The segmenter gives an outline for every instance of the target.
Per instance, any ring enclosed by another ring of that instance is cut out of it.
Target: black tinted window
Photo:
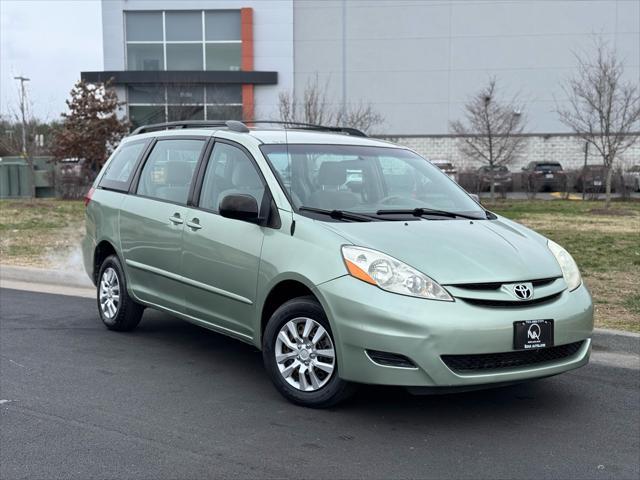
[[[543,171],[560,171],[562,170],[562,166],[560,164],[556,163],[541,163],[536,166],[536,170]]]

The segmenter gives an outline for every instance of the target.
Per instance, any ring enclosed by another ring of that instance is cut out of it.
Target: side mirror
[[[224,197],[220,203],[219,208],[219,212],[221,216],[228,218],[236,219],[250,222],[257,223],[259,219],[259,210],[257,202],[253,196],[244,194],[232,194]]]
[[[479,195],[471,193],[468,193],[469,196],[475,201],[479,204],[480,204],[480,199]]]

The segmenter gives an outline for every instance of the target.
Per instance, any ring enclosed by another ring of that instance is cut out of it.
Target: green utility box
[[[32,180],[28,165],[24,158],[20,157],[0,157],[0,198],[30,198],[32,195]],[[50,161],[52,157],[36,157],[33,159],[36,193],[36,197],[51,197],[55,195],[54,180],[54,164]]]

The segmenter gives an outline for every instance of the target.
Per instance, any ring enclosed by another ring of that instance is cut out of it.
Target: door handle
[[[174,215],[170,217],[169,216],[169,220],[175,225],[182,224],[184,223],[184,220],[181,218],[179,213],[174,213]]]
[[[195,218],[190,221],[187,221],[186,224],[188,227],[194,230],[198,230],[202,228],[202,227],[199,223],[199,219],[197,218]]]

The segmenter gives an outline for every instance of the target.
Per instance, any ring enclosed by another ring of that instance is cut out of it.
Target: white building
[[[302,92],[310,81],[326,85],[330,108],[339,108],[345,103],[370,103],[385,119],[375,133],[400,139],[429,157],[464,163],[449,132],[450,122],[460,117],[465,100],[495,75],[506,97],[518,93],[525,102],[529,131],[532,135],[527,159],[554,159],[569,164],[583,162],[583,144],[575,139],[559,121],[555,107],[566,102],[560,85],[575,70],[574,52],[593,48],[594,33],[613,45],[624,60],[627,79],[640,82],[640,0],[176,0],[103,0],[104,72],[82,72],[85,79],[95,81],[113,78],[133,124],[182,119],[277,118],[279,91]],[[626,153],[626,160],[640,162],[639,145]]]

